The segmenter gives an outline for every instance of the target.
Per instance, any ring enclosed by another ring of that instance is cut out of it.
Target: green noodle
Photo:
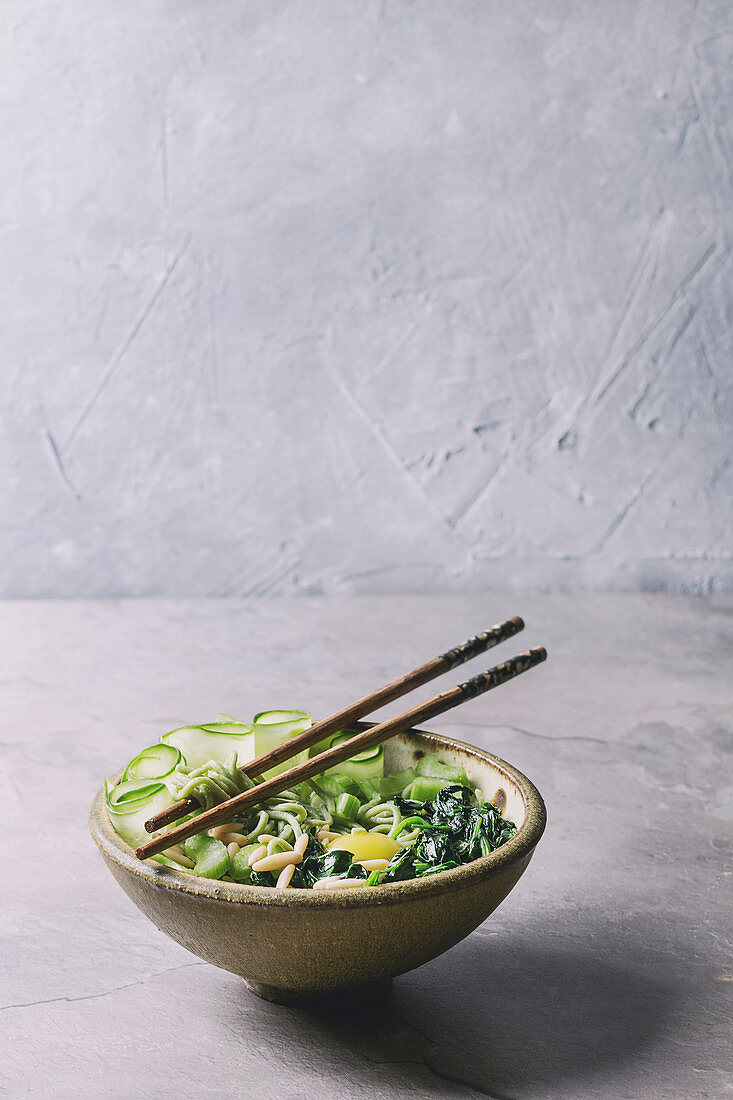
[[[403,816],[393,801],[375,797],[360,806],[354,819],[345,817],[336,810],[337,799],[325,793],[315,784],[303,784],[299,791],[289,790],[267,800],[248,814],[235,816],[245,833],[254,838],[267,832],[292,845],[304,833],[325,829],[344,835],[354,832],[371,831],[394,837],[403,821]],[[232,753],[225,763],[210,761],[196,769],[181,765],[167,780],[172,795],[177,799],[194,798],[204,811],[255,785],[238,767],[236,753]],[[418,832],[414,830],[400,838],[400,843],[407,843]]]
[[[305,832],[315,832],[323,828],[344,835],[357,831],[371,831],[393,836],[404,819],[394,802],[376,797],[360,806],[354,820],[339,814],[336,807],[337,799],[323,792],[315,785],[304,784],[299,791],[289,790],[267,800],[246,815],[235,815],[243,830],[252,838],[268,833],[292,844]],[[254,786],[253,782],[237,767],[236,752],[224,764],[212,761],[194,769],[181,765],[168,779],[169,790],[176,799],[194,798],[204,811]],[[406,841],[414,834],[405,834]]]
[[[172,795],[178,800],[190,798],[196,799],[203,809],[208,809],[254,786],[253,781],[241,771],[237,764],[237,754],[235,750],[227,759],[225,763],[210,761],[196,768],[181,765],[170,775],[166,781]]]

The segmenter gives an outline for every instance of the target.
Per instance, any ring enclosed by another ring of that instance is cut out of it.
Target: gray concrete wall
[[[0,41],[0,215],[3,459],[0,487],[0,595],[227,594],[425,591],[496,587],[706,590],[731,586],[731,388],[729,203],[733,159],[729,132],[731,8],[714,0],[624,0],[544,4],[521,0],[247,2],[243,0],[128,0],[124,4],[5,0]]]

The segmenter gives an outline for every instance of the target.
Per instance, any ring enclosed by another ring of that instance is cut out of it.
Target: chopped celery
[[[405,789],[412,783],[416,775],[415,770],[411,768],[407,768],[400,772],[377,779],[370,780],[377,792],[381,797],[390,798],[403,793]]]
[[[441,778],[452,783],[457,783],[466,787],[470,786],[465,770],[461,767],[456,767],[444,764],[439,759],[437,754],[429,753],[420,759],[415,770],[417,777],[426,776],[436,778]]]
[[[196,855],[189,854],[194,850],[190,847],[185,853],[196,862],[192,873],[203,877],[218,879],[229,870],[230,862],[226,846],[220,841],[205,834],[199,834],[195,839],[199,842],[195,849]]]
[[[356,781],[359,791],[359,797],[364,801],[369,801],[376,797],[380,797],[379,792],[373,780],[369,779],[361,779]]]
[[[325,793],[333,797],[338,797],[344,793],[358,796],[361,794],[359,784],[352,776],[338,773],[327,773],[317,779],[318,784]]]
[[[296,784],[292,789],[304,803],[308,804],[311,796],[313,794],[314,790],[310,780],[307,780],[299,784]]]
[[[207,842],[210,838],[207,833],[203,832],[187,838],[182,843],[182,847],[186,856],[195,862],[198,860],[200,854],[205,850]]]
[[[248,860],[252,852],[258,845],[248,845],[241,848],[230,861],[230,867],[229,874],[236,882],[245,883],[249,883],[251,879],[251,869],[248,865]]]
[[[342,817],[348,820],[355,820],[360,807],[360,801],[354,794],[344,793],[338,799],[336,805],[336,812]]]
[[[450,785],[452,781],[447,779],[435,778],[428,776],[417,776],[404,794],[406,799],[421,802],[427,801],[433,798],[446,786]]]

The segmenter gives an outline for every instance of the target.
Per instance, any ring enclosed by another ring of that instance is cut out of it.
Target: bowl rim
[[[524,805],[525,819],[514,837],[492,853],[455,868],[430,876],[387,884],[368,890],[334,890],[314,891],[306,888],[272,889],[197,877],[148,860],[140,861],[132,849],[114,830],[106,809],[104,785],[95,795],[89,811],[89,830],[105,860],[155,888],[237,905],[301,907],[324,909],[381,906],[430,897],[471,887],[504,871],[513,864],[530,856],[544,832],[547,816],[544,802],[536,786],[517,768],[492,753],[456,738],[417,728],[410,728],[395,738],[410,743],[410,747],[432,752],[454,750],[492,765],[518,788]]]

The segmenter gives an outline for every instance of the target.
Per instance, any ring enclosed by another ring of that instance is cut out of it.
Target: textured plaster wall
[[[253,2],[249,0],[128,0],[125,4],[4,0],[0,38],[0,284],[3,476],[0,482],[0,595],[226,594],[425,591],[512,585],[539,588],[609,587],[701,591],[731,586],[732,384],[730,335],[731,7],[713,0],[621,0],[549,3],[481,0]]]

